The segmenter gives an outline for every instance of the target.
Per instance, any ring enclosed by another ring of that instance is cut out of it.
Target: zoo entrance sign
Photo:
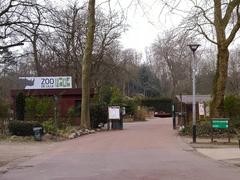
[[[20,85],[21,85],[21,89],[57,89],[68,88],[72,88],[72,77],[70,76],[55,76],[51,77],[19,77]]]

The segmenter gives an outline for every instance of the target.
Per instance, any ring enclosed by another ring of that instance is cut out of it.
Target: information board
[[[109,119],[113,120],[114,119],[119,119],[120,121],[120,106],[110,106],[109,108],[108,106],[108,111]]]

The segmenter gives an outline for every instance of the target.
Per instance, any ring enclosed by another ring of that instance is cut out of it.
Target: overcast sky
[[[184,0],[180,1],[177,0],[167,1],[171,3],[176,2],[181,2],[175,6],[180,10],[179,11],[169,12],[169,8],[164,8],[163,4],[161,4],[161,0],[110,0],[111,9],[116,11],[123,12],[126,18],[126,22],[129,26],[128,30],[124,33],[123,33],[120,41],[124,48],[133,48],[142,53],[145,60],[145,48],[150,46],[154,41],[158,35],[160,36],[166,30],[172,28],[176,28],[180,22],[184,20],[185,12],[191,11],[193,4],[188,3],[192,1],[188,1]],[[97,7],[100,3],[102,8],[106,8],[106,11],[109,11],[107,0],[96,0]],[[75,0],[50,0],[62,6],[68,2],[72,2],[77,1]],[[203,40],[201,48],[206,47],[212,46],[213,45],[203,38]],[[232,44],[233,47],[239,46],[239,40]],[[77,0],[79,3],[86,2],[86,0]],[[173,12],[178,13],[177,15]]]
[[[122,34],[121,42],[124,48],[133,48],[144,53],[145,47],[150,46],[152,42],[156,39],[158,34],[162,33],[165,30],[177,25],[181,21],[181,17],[177,15],[169,14],[167,9],[163,10],[162,5],[159,0],[110,0],[111,4],[111,9],[121,12],[122,11],[126,17],[126,21],[129,26],[128,31]],[[62,5],[75,0],[53,0],[58,4]],[[99,3],[103,7],[109,7],[105,0],[96,0],[97,6]],[[80,3],[84,1],[79,0]]]
[[[156,39],[158,34],[160,34],[165,30],[177,25],[181,21],[181,17],[177,15],[169,14],[167,9],[163,9],[163,7],[159,0],[119,0],[121,1],[116,0],[112,0],[112,4],[110,4],[118,10],[121,5],[121,8],[124,12],[126,16],[127,20],[127,24],[129,25],[128,31],[123,34],[121,40],[122,43],[125,48],[134,48],[139,51],[144,52],[145,47],[150,46],[152,42]],[[117,3],[114,1],[118,1]],[[140,2],[142,3],[137,3]]]

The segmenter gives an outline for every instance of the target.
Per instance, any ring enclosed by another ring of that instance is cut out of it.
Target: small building
[[[181,125],[186,125],[191,123],[192,121],[192,95],[177,95],[176,98],[176,109],[178,116],[178,124]],[[196,120],[199,120],[201,116],[204,117],[208,117],[209,115],[209,108],[208,103],[211,99],[211,95],[196,95]]]
[[[68,115],[69,108],[74,108],[79,114],[76,114],[74,118],[74,124],[75,124],[79,125],[80,123],[80,111],[82,95],[82,90],[79,88],[71,88],[69,89],[31,89],[15,90],[11,90],[12,103],[13,107],[14,115],[16,114],[16,98],[19,93],[24,93],[22,94],[26,97],[39,97],[37,98],[47,97],[54,98],[52,99],[56,102],[56,106],[58,109],[58,118],[62,119],[67,118],[67,113]],[[91,89],[90,93],[90,97],[94,97],[94,89]],[[52,117],[54,116],[53,114]]]

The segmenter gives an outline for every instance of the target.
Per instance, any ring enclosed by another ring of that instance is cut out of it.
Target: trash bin
[[[33,130],[34,135],[34,139],[37,141],[41,141],[42,139],[43,132],[43,128],[41,127],[34,127]]]
[[[112,120],[112,129],[115,130],[122,130],[123,128],[123,123],[122,119],[116,119]]]
[[[123,130],[123,118],[121,118],[119,124],[119,129]]]

